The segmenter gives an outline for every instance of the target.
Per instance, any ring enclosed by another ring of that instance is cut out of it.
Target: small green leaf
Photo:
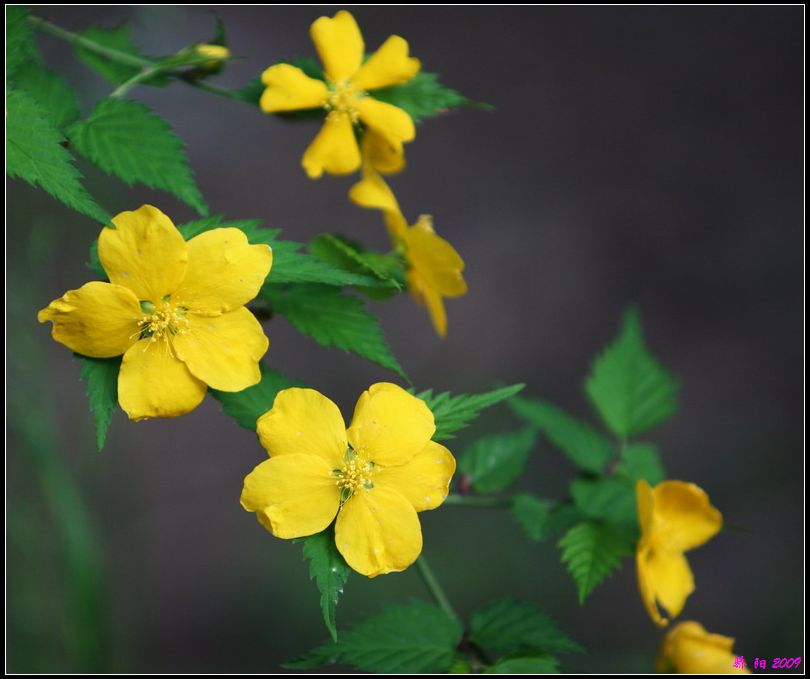
[[[646,443],[629,444],[622,454],[616,471],[618,475],[623,475],[632,480],[644,479],[654,486],[664,480],[666,475],[658,450],[654,445]]]
[[[468,394],[452,395],[447,391],[433,396],[433,390],[427,390],[415,395],[427,403],[434,416],[436,423],[436,430],[432,440],[439,441],[454,438],[454,433],[464,428],[479,415],[481,411],[513,396],[524,388],[525,384],[516,384],[479,394]]]
[[[585,386],[587,394],[608,428],[619,437],[626,438],[639,434],[661,423],[673,414],[677,407],[678,384],[650,352],[643,339],[640,320],[637,310],[631,309],[625,313],[620,334],[595,360]]]
[[[549,655],[541,655],[537,656],[523,656],[501,659],[493,665],[486,668],[484,672],[490,674],[543,674],[560,673],[559,665],[556,659]]]
[[[480,609],[473,614],[471,624],[470,640],[480,647],[506,655],[517,654],[540,654],[551,653],[584,652],[583,648],[558,628],[557,624],[534,604],[509,598],[496,601]]]
[[[81,184],[81,175],[74,165],[72,155],[62,144],[64,137],[53,124],[47,111],[28,94],[21,91],[13,91],[8,94],[6,103],[7,149],[7,172],[10,177],[16,177],[41,188],[70,207],[104,224],[108,219],[106,212],[98,206]]]
[[[123,22],[117,26],[110,28],[91,27],[80,33],[80,35],[104,47],[125,53],[136,60],[151,62],[150,58],[140,52],[130,36],[128,24]],[[119,85],[136,75],[142,70],[143,66],[132,64],[125,64],[118,61],[109,59],[76,43],[75,50],[77,58],[96,71],[113,84]],[[142,83],[154,86],[166,86],[171,80],[165,76],[156,76]]]
[[[572,503],[542,499],[530,493],[524,493],[513,496],[510,508],[511,514],[524,530],[528,538],[534,541],[539,542],[565,531],[582,519],[582,514]]]
[[[20,5],[6,5],[6,74],[16,88],[16,77],[18,70],[26,65],[33,64],[37,65],[41,63],[41,58],[35,42],[33,28],[29,20],[30,12],[27,7]]]
[[[340,237],[329,234],[322,234],[311,241],[308,248],[310,253],[317,258],[338,268],[348,271],[373,277],[385,282],[392,288],[398,290],[402,288],[405,278],[404,266],[400,257],[392,254],[387,255],[366,250],[357,244]]]
[[[468,477],[473,489],[479,493],[494,493],[503,490],[514,482],[523,472],[536,440],[536,433],[528,428],[521,431],[491,435],[481,438],[465,449],[459,459],[459,470]]]
[[[437,673],[446,672],[453,662],[462,634],[461,623],[435,605],[419,601],[415,601],[407,605],[390,606],[381,613],[370,617],[347,632],[342,632],[337,643],[327,643],[314,649],[304,656],[288,663],[283,666],[290,669],[308,669],[334,663],[349,664],[364,672],[379,673]]]
[[[560,448],[572,462],[582,469],[598,474],[602,472],[612,456],[614,448],[612,442],[587,424],[572,417],[552,404],[537,399],[519,396],[510,400],[510,405],[517,415],[544,433],[552,443]]]
[[[396,373],[404,379],[408,379],[392,352],[375,317],[365,310],[362,299],[344,294],[338,289],[326,285],[301,284],[282,290],[265,284],[260,294],[262,298],[269,302],[273,311],[283,316],[301,333],[311,337],[323,346],[334,347],[356,354]]]
[[[103,449],[112,415],[118,405],[117,390],[117,383],[122,357],[104,359],[92,358],[75,354],[81,361],[80,377],[86,384],[87,394],[96,432],[97,447],[99,451]]]
[[[79,118],[80,114],[80,103],[76,91],[58,74],[34,63],[26,63],[19,68],[14,79],[15,88],[26,92],[45,110],[55,127],[62,130]]]
[[[261,374],[261,379],[259,383],[239,392],[226,392],[210,389],[209,393],[222,405],[223,412],[233,418],[240,426],[255,432],[257,419],[273,407],[273,403],[278,392],[284,389],[297,386],[302,386],[301,382],[289,379],[272,369],[260,364]]]
[[[634,534],[626,528],[609,524],[590,521],[585,521],[571,528],[558,543],[562,551],[561,557],[577,585],[579,602],[582,605],[587,597],[602,581],[621,565],[621,558],[633,554],[634,544]]]
[[[571,483],[571,494],[575,504],[584,517],[637,527],[636,497],[633,484],[623,479],[605,478],[601,479],[577,479]]]
[[[438,80],[438,74],[422,71],[412,79],[405,83],[374,91],[370,94],[375,98],[403,109],[408,113],[415,122],[445,112],[449,109],[464,106],[472,106],[486,109],[491,107],[468,99],[458,92],[443,85]]]
[[[303,538],[303,557],[309,561],[309,577],[315,581],[321,596],[320,602],[324,621],[334,642],[338,639],[336,624],[336,609],[338,601],[351,570],[336,547],[333,527],[331,526],[320,533]]]
[[[89,117],[73,125],[68,131],[69,140],[77,152],[100,167],[103,171],[116,176],[128,185],[138,183],[170,192],[203,215],[208,214],[208,208],[199,190],[191,170],[181,141],[174,135],[168,122],[155,114],[145,105],[134,101],[115,99],[104,99],[98,104]]]

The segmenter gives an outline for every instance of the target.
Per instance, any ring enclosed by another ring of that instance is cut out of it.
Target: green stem
[[[438,604],[448,615],[456,619],[460,619],[450,602],[432,570],[427,563],[423,555],[417,559],[416,564],[420,574],[427,588]]]
[[[449,505],[475,507],[484,508],[508,508],[513,500],[509,497],[475,496],[455,494],[450,494],[445,499],[444,504]]]
[[[130,78],[116,88],[109,96],[112,98],[122,98],[128,91],[152,77],[161,71],[160,67],[156,66],[151,67],[145,67],[135,75]]]

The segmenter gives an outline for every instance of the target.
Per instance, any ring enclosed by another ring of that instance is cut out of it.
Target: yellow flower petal
[[[336,13],[334,18],[320,17],[311,25],[310,35],[323,65],[326,78],[331,82],[338,83],[348,80],[357,72],[361,65],[364,53],[364,42],[358,26],[353,16],[348,11],[342,10]]]
[[[392,35],[383,44],[360,68],[352,80],[353,85],[365,90],[373,90],[403,83],[412,79],[420,71],[420,61],[415,58],[409,57],[409,47],[407,41],[398,36]]]
[[[342,468],[347,446],[346,430],[343,418],[336,404],[320,393],[312,389],[300,388],[290,388],[280,391],[275,397],[273,408],[260,417],[257,422],[257,432],[262,445],[272,457],[293,454],[306,454],[319,456],[327,462],[330,470]]]
[[[68,291],[60,298],[53,301],[37,315],[39,322],[53,321],[52,338],[76,352],[90,357],[105,358],[122,355],[136,340],[140,329],[137,323],[143,315],[138,300],[130,290],[124,287],[102,282],[90,282],[75,290]]]
[[[185,278],[173,296],[173,303],[195,311],[218,313],[227,312],[243,305],[256,297],[270,270],[272,261],[272,249],[266,244],[251,245],[242,230],[235,228],[217,228],[202,233],[187,242],[189,261]]]
[[[171,340],[178,358],[184,362],[193,375],[215,389],[230,392],[240,391],[259,382],[261,378],[259,362],[269,346],[269,342],[255,316],[246,307],[240,307],[219,316],[202,316],[191,312],[187,314],[188,326],[184,331],[173,336]]]
[[[188,259],[187,246],[182,236],[168,217],[158,209],[145,204],[136,211],[122,212],[112,219],[116,229],[104,227],[99,237],[98,250],[100,260],[111,282],[128,288],[133,291],[139,300],[147,300],[157,305],[166,294],[174,292],[185,276]]]
[[[348,440],[356,451],[376,464],[387,466],[404,465],[425,448],[435,431],[435,424],[433,414],[424,402],[395,384],[387,383],[376,383],[362,394],[357,403],[351,425],[347,432]]]
[[[409,114],[402,109],[391,104],[377,100],[372,97],[365,97],[357,101],[356,107],[361,120],[376,133],[384,138],[388,143],[396,148],[402,143],[412,141],[415,137],[415,126]]]
[[[287,539],[301,537],[317,533],[328,527],[337,513],[340,501],[339,490],[329,464],[322,458],[314,455],[300,454],[289,454],[274,457],[259,464],[245,479],[240,501],[244,509],[255,513],[260,523],[277,537]]]
[[[722,526],[722,514],[711,505],[707,494],[695,484],[678,481],[664,481],[653,488],[653,527],[655,546],[674,551],[686,551],[702,545],[719,532]]]
[[[394,490],[384,487],[375,487],[369,490],[361,489],[345,502],[338,515],[335,528],[336,546],[350,567],[361,574],[372,577],[391,572],[402,571],[417,559],[422,549],[421,527],[415,510],[410,502]]]
[[[323,172],[336,175],[349,174],[355,171],[360,167],[361,159],[351,120],[348,114],[334,111],[327,116],[321,129],[304,153],[302,160],[302,165],[310,179],[316,179],[322,176]]]
[[[183,362],[173,356],[167,341],[138,340],[124,355],[118,379],[118,393],[119,403],[131,420],[139,420],[157,417],[175,417],[183,415],[191,411],[199,405],[205,397],[206,385],[191,374]]]
[[[652,488],[648,482],[643,479],[639,479],[636,483],[636,490],[637,508],[642,540],[649,540],[653,523],[653,495]]]
[[[407,222],[401,212],[396,198],[388,185],[374,168],[366,163],[363,168],[363,179],[352,186],[349,192],[349,198],[358,205],[368,208],[379,209],[383,212],[386,224],[392,240],[396,244],[405,232],[407,228]]]
[[[751,673],[747,668],[734,666],[735,656],[732,650],[734,642],[733,638],[717,634],[708,633],[703,626],[696,622],[686,621],[678,624],[666,635],[657,663],[658,672],[673,672],[681,674],[702,674]]]
[[[324,82],[307,76],[300,68],[287,64],[277,64],[266,69],[262,75],[262,82],[266,87],[260,99],[260,108],[267,113],[281,112],[322,107],[328,96],[328,88]]]
[[[364,162],[383,174],[394,174],[404,170],[406,163],[402,143],[391,143],[384,137],[368,128],[363,135],[362,147]]]
[[[374,488],[387,487],[396,491],[410,501],[417,512],[434,509],[442,504],[448,493],[450,481],[455,471],[456,465],[455,459],[448,449],[438,443],[431,441],[426,447],[406,464],[393,467],[377,467],[373,478]]]
[[[441,295],[424,280],[416,269],[410,269],[407,273],[407,282],[409,290],[417,304],[422,304],[426,305],[433,325],[438,335],[442,338],[446,337],[447,331],[447,317],[444,303]]]
[[[422,216],[416,225],[407,230],[403,237],[406,245],[406,256],[412,267],[416,269],[423,284],[439,293],[443,297],[458,297],[467,293],[467,286],[462,274],[464,263],[462,258],[449,242],[434,233],[429,216]]]
[[[656,609],[655,601],[672,617],[677,617],[681,612],[689,595],[695,590],[694,579],[686,558],[681,552],[668,552],[661,550],[639,550],[637,557],[639,587],[643,598],[653,620],[660,626],[667,624],[668,620],[662,618]]]

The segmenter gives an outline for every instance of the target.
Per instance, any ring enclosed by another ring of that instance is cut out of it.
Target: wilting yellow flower
[[[751,673],[744,667],[735,667],[736,657],[732,651],[734,639],[723,635],[708,633],[701,624],[691,621],[685,621],[676,625],[666,634],[657,662],[658,672],[668,672],[698,674]]]
[[[444,446],[430,440],[435,430],[434,416],[425,403],[396,385],[377,382],[360,396],[348,431],[337,405],[313,389],[293,388],[278,392],[272,409],[257,420],[259,439],[270,456],[246,477],[240,503],[247,511],[255,512],[260,523],[278,538],[297,538],[321,532],[335,520],[335,545],[352,569],[369,577],[405,569],[417,559],[423,546],[418,512],[436,508],[444,501],[456,465],[454,457]]]
[[[710,502],[707,494],[695,484],[678,481],[665,481],[652,488],[645,480],[639,480],[636,485],[638,512],[641,534],[636,553],[638,582],[642,600],[654,622],[663,627],[670,622],[658,611],[658,604],[673,618],[680,614],[688,597],[695,589],[692,572],[683,553],[704,544],[722,528],[722,515]]]
[[[381,210],[390,236],[395,246],[401,248],[408,263],[407,276],[409,290],[417,303],[426,305],[437,333],[443,338],[447,335],[447,319],[443,298],[453,298],[463,296],[467,291],[467,286],[462,274],[464,261],[450,243],[435,233],[431,216],[421,215],[413,226],[409,226],[391,189],[371,164],[367,161],[363,166],[363,178],[350,189],[349,198],[360,206]]]
[[[288,64],[277,64],[266,69],[261,76],[266,88],[259,102],[263,112],[274,113],[325,107],[328,113],[322,129],[304,153],[302,165],[310,178],[318,178],[325,172],[338,175],[352,173],[360,167],[361,159],[355,129],[361,122],[383,147],[379,152],[392,157],[403,157],[402,144],[415,138],[415,125],[408,113],[395,106],[368,96],[368,92],[409,81],[419,72],[420,61],[409,56],[408,42],[398,36],[390,36],[377,51],[364,62],[364,41],[356,22],[349,12],[341,10],[333,18],[320,17],[311,25],[310,34],[324,67],[325,82],[308,76],[299,68]],[[402,159],[394,165],[401,170]]]
[[[243,231],[235,228],[219,228],[206,231],[186,242],[171,220],[159,210],[146,204],[135,211],[123,212],[112,219],[115,228],[104,227],[98,241],[98,256],[111,282],[91,282],[68,292],[38,313],[39,322],[53,321],[52,337],[77,353],[96,358],[123,357],[118,379],[118,396],[121,407],[133,421],[153,417],[175,417],[193,410],[204,398],[207,385],[218,390],[235,392],[260,382],[259,361],[268,348],[268,341],[257,319],[243,305],[256,296],[272,265],[272,250],[266,245],[250,245]]]

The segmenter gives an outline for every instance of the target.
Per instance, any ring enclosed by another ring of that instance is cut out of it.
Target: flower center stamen
[[[148,339],[152,342],[167,340],[170,336],[187,333],[189,324],[187,317],[187,307],[172,304],[170,294],[163,297],[159,307],[148,301],[141,301],[140,306],[144,314],[138,322],[139,329],[138,334],[140,339]]]
[[[328,112],[328,118],[332,119],[337,116],[347,114],[353,124],[358,124],[360,119],[359,112],[357,108],[357,102],[367,95],[362,89],[358,88],[348,81],[330,84],[330,91],[324,103],[324,107]]]
[[[374,485],[371,479],[375,466],[373,462],[358,457],[354,450],[348,449],[344,459],[344,466],[340,469],[333,470],[333,474],[336,478],[336,484],[340,490],[340,500],[342,504],[361,489],[366,490],[373,489]]]

